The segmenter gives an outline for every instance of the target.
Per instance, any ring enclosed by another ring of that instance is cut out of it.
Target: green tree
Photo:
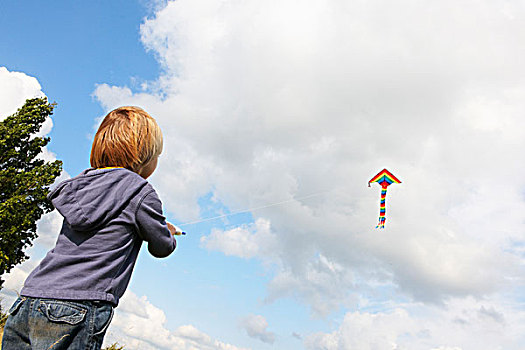
[[[0,276],[9,271],[16,265],[28,258],[25,253],[25,249],[32,244],[33,239],[36,238],[36,222],[46,213],[54,209],[46,197],[49,191],[49,187],[61,173],[62,167],[62,161],[46,162],[38,157],[43,147],[49,143],[50,137],[39,137],[35,135],[40,129],[46,118],[52,114],[55,105],[48,103],[47,98],[26,99],[25,104],[15,113],[0,122]],[[0,277],[0,290],[5,281]]]

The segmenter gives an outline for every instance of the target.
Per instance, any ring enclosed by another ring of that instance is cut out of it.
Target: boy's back
[[[35,297],[75,300],[99,300],[111,302],[116,305],[127,287],[143,239],[147,241],[149,250],[154,256],[161,257],[169,255],[175,248],[175,241],[167,229],[160,201],[152,186],[139,175],[123,168],[111,169],[88,169],[78,176],[60,184],[49,196],[56,208],[64,217],[62,232],[59,236],[55,248],[48,253],[38,268],[33,271],[26,281],[20,295]]]

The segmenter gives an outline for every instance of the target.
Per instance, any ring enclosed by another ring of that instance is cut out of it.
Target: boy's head
[[[91,166],[95,168],[114,167],[124,167],[142,175],[145,171],[148,172],[151,167],[152,162],[156,162],[157,158],[162,151],[163,145],[163,140],[161,131],[155,120],[146,112],[139,107],[125,106],[116,109],[108,113],[102,122],[94,138],[90,159]]]

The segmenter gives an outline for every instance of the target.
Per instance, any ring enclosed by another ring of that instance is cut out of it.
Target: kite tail
[[[386,200],[387,186],[383,186],[381,192],[380,209],[378,226],[377,224],[376,229],[378,228],[383,229],[385,228],[386,216]]]

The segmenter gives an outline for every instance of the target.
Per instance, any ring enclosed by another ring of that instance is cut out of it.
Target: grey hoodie
[[[139,175],[126,169],[87,169],[78,176],[60,183],[48,196],[56,208],[64,218],[62,228],[55,246],[28,277],[21,292],[22,296],[72,300],[95,300],[111,302],[116,305],[126,289],[130,279],[142,242],[147,241],[149,252],[156,257],[166,257],[174,251],[176,243],[168,228],[162,212],[162,204],[152,186]]]

